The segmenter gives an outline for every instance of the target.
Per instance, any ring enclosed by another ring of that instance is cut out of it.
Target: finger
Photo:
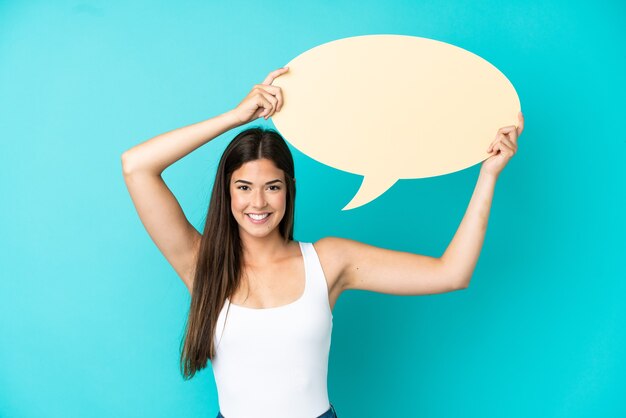
[[[268,85],[259,84],[255,86],[255,88],[261,89],[276,97],[277,99],[276,111],[280,111],[282,107],[283,101],[282,89],[280,88],[281,87]]]
[[[263,110],[259,113],[258,117],[262,117],[266,115],[271,109],[272,108],[272,104],[268,100],[263,94],[259,93],[256,97],[256,103],[259,109]]]
[[[511,125],[509,126],[503,127],[498,130],[497,133],[508,133],[516,130],[516,126],[515,125]]]
[[[264,103],[267,103],[265,104],[263,113],[260,115],[262,116],[267,120],[269,117],[273,115],[276,109],[276,104],[277,100],[275,97],[268,93],[261,93],[264,99]]]
[[[504,137],[510,140],[516,147],[517,145],[517,140],[518,136],[516,128],[511,131],[506,133],[504,133]]]
[[[516,142],[514,138],[509,137],[505,134],[499,133],[496,137],[492,142],[487,150],[489,154],[492,150],[496,149],[496,144],[501,143],[503,143],[513,151],[516,152],[518,147]],[[510,134],[513,135],[515,134]]]
[[[507,138],[510,139],[517,147],[517,128],[514,126],[508,127],[504,128],[500,128],[499,133],[503,138]]]
[[[502,139],[502,142],[515,153],[517,150],[517,144],[516,144],[510,139],[505,137],[505,138]]]
[[[518,120],[517,133],[518,137],[519,137],[524,129],[524,117],[522,111],[518,112]]]
[[[271,103],[271,108],[266,115],[266,119],[274,113],[278,102],[277,98],[269,93],[265,92],[260,93],[262,94],[269,103]]]
[[[288,71],[289,67],[285,67],[278,69],[271,72],[268,75],[265,79],[262,84],[265,84],[270,85],[273,81],[274,79]]]
[[[504,142],[500,141],[502,142],[498,142],[494,147],[494,150],[496,150],[496,154],[506,158],[510,158],[514,155],[514,151]]]
[[[491,152],[494,148],[495,144],[499,142],[504,136],[503,134],[499,133],[497,133],[495,138],[491,143],[487,150],[487,152]]]
[[[280,92],[280,87],[267,84],[256,84],[254,87],[254,88],[261,89],[273,95],[275,95],[279,90]]]
[[[496,135],[496,139],[491,143],[490,148],[492,147],[495,141],[500,140],[503,138],[507,138],[511,140],[511,141],[516,147],[517,139],[517,131],[515,126],[506,126],[508,127],[503,127],[499,129]]]
[[[277,109],[277,111],[281,111],[281,110],[283,106],[284,99],[283,98],[282,89],[279,88],[277,93],[276,96],[278,100]]]

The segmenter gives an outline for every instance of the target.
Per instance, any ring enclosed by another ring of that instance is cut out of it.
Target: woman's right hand
[[[271,72],[262,83],[255,85],[250,92],[233,111],[233,112],[242,125],[249,122],[263,116],[266,120],[276,112],[281,110],[283,103],[282,91],[280,87],[271,85],[274,79],[287,72],[289,67],[284,67]]]

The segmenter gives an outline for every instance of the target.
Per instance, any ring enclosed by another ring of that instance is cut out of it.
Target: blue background
[[[120,158],[123,151],[158,134],[217,115],[234,107],[266,74],[314,46],[345,37],[369,34],[399,34],[425,37],[457,45],[488,60],[508,77],[519,94],[527,124],[516,154],[499,178],[483,250],[469,289],[445,294],[407,297],[359,291],[346,291],[336,303],[329,370],[329,395],[340,417],[626,417],[626,292],[625,244],[624,127],[626,5],[622,2],[523,1],[384,1],[348,2],[210,2],[0,1],[0,208],[0,416],[4,418],[49,417],[214,417],[219,407],[211,367],[185,383],[178,370],[179,348],[189,303],[188,291],[142,227],[123,182]],[[294,150],[298,188],[295,239],[309,242],[331,234],[390,248],[440,257],[460,223],[478,175],[479,165],[453,174],[421,180],[402,180],[375,201],[352,211],[340,211],[358,189],[362,177],[330,168]],[[221,136],[168,168],[163,175],[194,226],[201,228],[219,155],[239,129]]]

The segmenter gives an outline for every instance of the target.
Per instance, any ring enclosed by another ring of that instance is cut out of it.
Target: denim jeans
[[[331,402],[330,404],[330,408],[325,412],[323,414],[315,418],[338,418],[335,410]],[[218,410],[218,414],[216,418],[225,418]]]

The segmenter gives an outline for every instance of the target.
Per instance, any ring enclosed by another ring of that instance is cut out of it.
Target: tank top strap
[[[312,242],[300,242],[305,264],[307,279],[307,291],[309,300],[313,301],[318,307],[321,305],[329,308],[328,284],[317,253]]]

